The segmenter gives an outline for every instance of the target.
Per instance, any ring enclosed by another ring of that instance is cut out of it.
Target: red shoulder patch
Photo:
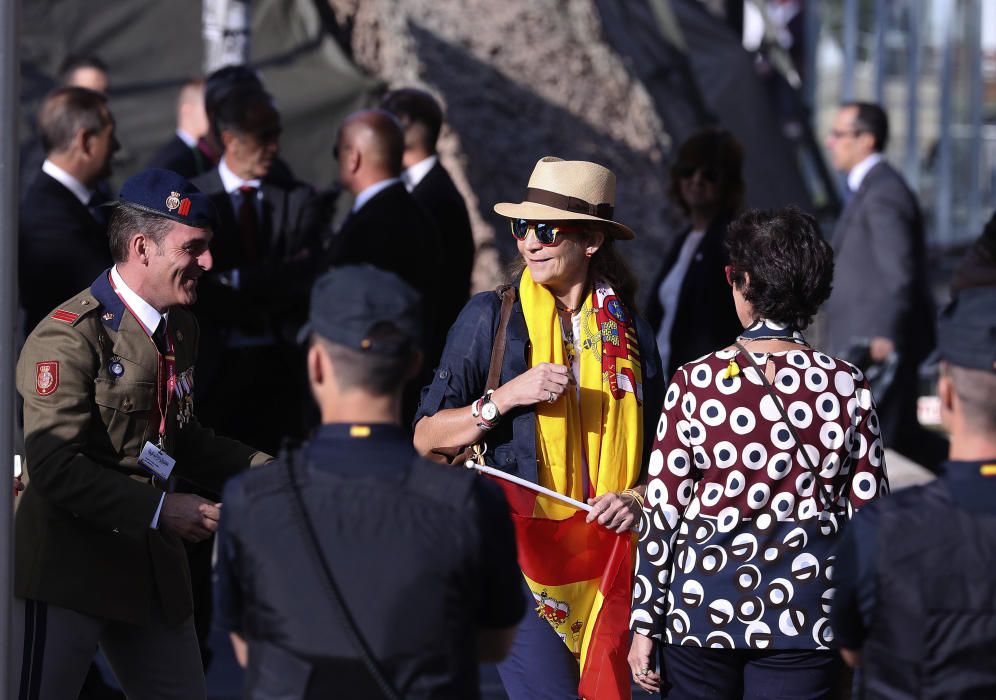
[[[61,309],[57,309],[51,316],[52,319],[62,321],[68,323],[73,323],[79,316],[79,314]]]
[[[59,365],[58,361],[46,361],[36,363],[36,391],[39,396],[47,396],[55,392],[58,387],[59,381]]]

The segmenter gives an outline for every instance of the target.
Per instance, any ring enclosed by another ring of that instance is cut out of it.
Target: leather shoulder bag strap
[[[821,496],[825,510],[829,510],[833,502],[832,497],[821,488],[821,481],[818,468],[813,462],[788,414],[780,399],[765,374],[765,366],[753,361],[750,354],[738,340],[734,343],[740,353],[744,356],[748,364],[756,370],[762,382],[792,435],[797,447],[802,454],[806,465],[814,477],[814,483]],[[828,490],[832,493],[832,486],[828,486]]]
[[[349,610],[326,559],[322,553],[318,537],[312,522],[308,516],[297,476],[297,466],[292,453],[288,452],[285,456],[292,496],[291,501],[296,512],[295,521],[300,524],[303,540],[308,545],[321,576],[330,592],[330,600],[341,625],[353,645],[360,654],[361,660],[387,700],[401,700],[401,696],[395,689],[384,673],[370,649]]]
[[[485,390],[491,390],[497,389],[500,378],[506,344],[507,328],[517,294],[515,287],[511,285],[502,285],[495,290],[502,300],[499,322],[494,339]]]

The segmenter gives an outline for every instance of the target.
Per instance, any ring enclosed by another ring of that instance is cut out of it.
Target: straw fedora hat
[[[516,203],[502,202],[494,205],[494,211],[500,215],[512,219],[524,219],[534,221],[565,221],[572,220],[605,222],[607,234],[620,239],[632,239],[636,236],[631,229],[613,220],[616,182],[615,175],[608,169],[595,163],[584,161],[566,161],[557,157],[547,156],[538,161],[530,177],[524,202]]]

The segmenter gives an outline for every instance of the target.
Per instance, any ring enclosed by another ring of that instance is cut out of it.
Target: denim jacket
[[[421,401],[413,423],[444,409],[468,406],[484,394],[493,343],[500,316],[501,300],[494,291],[480,293],[471,298],[448,333],[446,345],[431,383],[422,390]],[[533,482],[537,481],[535,418],[535,406],[521,406],[503,415],[498,425],[484,436],[487,449],[485,460],[487,464]],[[646,468],[663,400],[665,383],[653,331],[643,319],[634,315],[640,351],[643,381],[643,453],[640,483],[645,480]],[[517,298],[508,324],[505,349],[499,383],[504,384],[528,370],[529,337],[521,303]]]

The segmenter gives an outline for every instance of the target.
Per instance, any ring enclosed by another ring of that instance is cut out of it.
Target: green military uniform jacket
[[[161,614],[170,625],[181,622],[193,612],[189,575],[182,539],[161,523],[157,529],[150,528],[163,493],[137,459],[146,441],[158,442],[160,424],[159,353],[145,329],[114,291],[106,271],[85,291],[72,298],[38,324],[25,343],[17,367],[17,387],[24,400],[25,457],[29,480],[15,519],[15,594],[102,618],[143,625]],[[176,307],[168,313],[179,382],[168,404],[164,450],[177,461],[173,472],[219,493],[225,480],[241,470],[267,461],[269,456],[201,427],[191,412],[194,364],[198,337],[197,321],[187,309]]]

